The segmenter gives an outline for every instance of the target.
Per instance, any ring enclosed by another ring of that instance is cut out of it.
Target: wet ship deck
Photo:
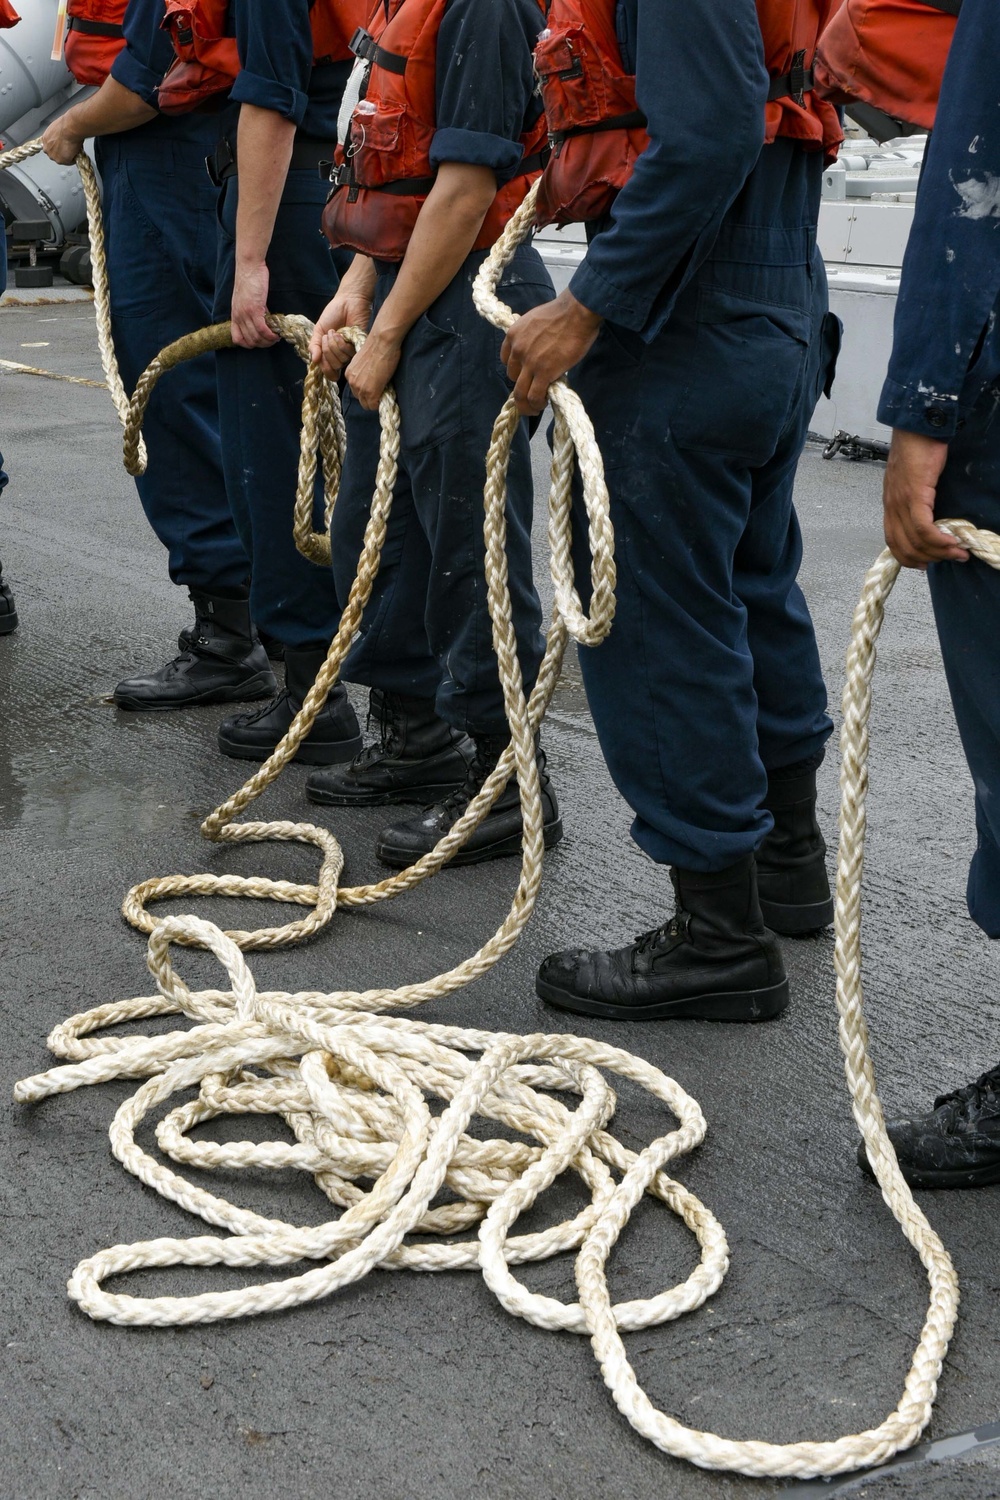
[[[161,659],[187,614],[118,461],[117,427],[104,392],[0,373],[1,441],[14,480],[0,503],[0,551],[19,600],[21,632],[0,642],[0,938],[6,1398],[0,1411],[1,1492],[13,1497],[316,1496],[513,1500],[772,1494],[778,1487],[695,1472],[648,1448],[615,1412],[584,1343],[515,1323],[472,1276],[377,1275],[334,1300],[258,1322],[157,1333],[91,1325],[64,1298],[65,1279],[79,1257],[118,1240],[191,1231],[191,1220],[146,1192],[110,1158],[106,1127],[125,1085],[86,1090],[27,1112],[8,1103],[14,1078],[46,1065],[45,1033],[70,1012],[147,989],[142,942],[116,915],[125,888],[150,874],[213,867],[313,877],[309,854],[287,849],[212,850],[197,836],[198,821],[242,776],[214,750],[217,708],[170,716],[121,716],[103,700],[118,676]],[[540,906],[521,946],[485,981],[434,1009],[434,1017],[502,1029],[577,1029],[621,1042],[675,1075],[705,1107],[710,1138],[677,1173],[715,1210],[729,1234],[734,1264],[721,1294],[692,1318],[629,1339],[641,1381],[678,1418],[736,1436],[830,1437],[876,1423],[895,1402],[923,1314],[923,1275],[873,1188],[858,1172],[834,1026],[831,937],[786,945],[795,1003],[778,1023],[747,1030],[688,1023],[617,1028],[545,1012],[532,992],[535,963],[556,945],[622,940],[663,918],[669,883],[626,840],[627,813],[605,774],[573,663],[546,730],[569,836],[549,862]],[[895,1111],[967,1079],[997,1056],[996,958],[964,912],[963,885],[972,836],[971,789],[952,721],[923,579],[908,577],[893,600],[877,684],[866,932],[870,1019],[886,1106]],[[253,959],[257,979],[281,988],[397,981],[435,972],[472,950],[505,911],[517,865],[507,862],[444,875],[390,907],[344,917],[313,947]],[[805,586],[815,614],[833,697],[861,573],[879,549],[879,466],[824,461],[809,448],[797,492],[806,539]],[[1000,1415],[996,1360],[998,1191],[924,1198],[963,1279],[963,1314],[934,1419],[934,1436],[967,1430]],[[5,308],[3,356],[77,375],[100,376],[89,307]],[[617,1296],[641,1295],[686,1276],[694,1261],[688,1235],[655,1210],[637,1214],[614,1263]],[[867,1481],[858,1495],[977,1498],[1000,1494],[1000,1447]],[[234,1186],[242,1202],[315,1223],[323,1209],[310,1188],[287,1173]],[[383,815],[376,810],[335,816],[352,881],[376,875],[372,839]],[[301,812],[303,772],[294,768],[265,799],[263,816]],[[528,1272],[530,1285],[567,1294],[573,1282],[569,1263]],[[822,770],[822,814],[832,837],[838,774],[834,758]],[[189,1290],[197,1272],[148,1275],[146,1289]],[[656,1125],[623,1096],[625,1140]],[[203,903],[203,912],[226,925],[241,914],[234,903]],[[208,979],[208,962],[191,955],[181,971]]]

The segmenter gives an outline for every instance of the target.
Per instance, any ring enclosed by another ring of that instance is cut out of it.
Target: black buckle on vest
[[[812,91],[814,84],[813,68],[805,66],[805,50],[800,50],[793,55],[791,67],[788,73],[772,78],[767,97],[769,103],[789,96],[798,106],[804,106],[805,94]]]
[[[236,174],[237,169],[235,149],[228,138],[222,137],[212,154],[205,158],[205,164],[208,175],[215,188],[221,188],[224,182],[230,177]]]
[[[364,27],[359,27],[353,35],[349,44],[350,51],[356,56],[387,71],[400,75],[405,75],[408,59],[401,55],[392,53],[380,47]]]

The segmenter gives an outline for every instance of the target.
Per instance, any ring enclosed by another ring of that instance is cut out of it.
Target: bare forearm
[[[296,125],[273,111],[245,103],[241,108],[238,131],[239,200],[237,217],[236,256],[238,265],[260,265],[266,258],[291,158]]]
[[[85,140],[92,137],[116,134],[141,126],[157,116],[157,111],[139,96],[112,77],[108,77],[97,92],[65,113],[49,125],[42,138],[44,151],[54,160],[66,164],[72,161],[79,153]]]
[[[437,299],[454,278],[471,251],[496,192],[495,176],[488,168],[445,163],[439,171],[435,184],[421,211],[395,283],[373,326],[372,333],[399,345],[423,313]]]
[[[119,133],[137,127],[157,117],[158,111],[110,75],[97,92],[67,113],[73,118],[73,130],[83,138]]]

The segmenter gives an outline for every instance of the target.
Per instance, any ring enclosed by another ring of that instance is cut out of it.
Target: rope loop
[[[62,1064],[15,1085],[22,1105],[114,1078],[142,1080],[111,1122],[111,1148],[128,1172],[220,1233],[116,1245],[80,1262],[68,1290],[88,1316],[126,1325],[189,1325],[274,1311],[328,1296],[374,1270],[478,1270],[506,1310],[540,1327],[588,1336],[610,1394],[630,1423],[661,1450],[705,1468],[769,1477],[833,1475],[883,1462],[918,1439],[929,1419],[958,1306],[958,1282],[947,1252],[912,1197],[887,1137],[868,1050],[863,1008],[860,941],[871,687],[885,603],[900,569],[888,552],[870,569],[854,619],[843,704],[840,840],[835,911],[838,1028],[854,1115],[887,1204],[927,1271],[930,1305],[899,1404],[878,1427],[827,1442],[738,1441],[685,1426],[654,1406],[630,1365],[621,1334],[663,1323],[701,1306],[719,1287],[729,1265],[725,1234],[710,1210],[664,1170],[701,1143],[707,1126],[699,1106],[677,1082],[628,1052],[573,1035],[491,1033],[384,1014],[447,996],[489,971],[513,945],[531,915],[541,878],[544,839],[534,739],[554,690],[567,640],[594,645],[606,636],[614,614],[614,542],[600,453],[582,405],[563,382],[555,382],[550,525],[555,605],[538,680],[526,697],[516,649],[506,559],[506,474],[519,415],[509,400],[497,419],[487,460],[484,512],[489,610],[511,741],[494,772],[437,848],[403,873],[370,886],[340,888],[343,854],[332,832],[309,823],[232,821],[273,782],[304,739],[338,677],[376,577],[397,475],[400,415],[391,389],[382,397],[380,455],[371,510],[354,586],[327,658],[290,730],[268,762],[206,820],[201,831],[213,842],[295,841],[316,846],[322,859],[316,885],[208,874],[148,880],[125,897],[125,918],[145,933],[157,994],[95,1006],[57,1026],[47,1041]],[[521,875],[508,916],[478,952],[443,974],[393,989],[259,992],[243,954],[316,936],[341,908],[369,905],[411,888],[445,866],[486,815],[513,771],[518,777],[524,831]],[[700,1246],[699,1263],[686,1280],[643,1299],[612,1304],[606,1264],[633,1210],[647,1196],[681,1218]],[[308,1173],[337,1212],[319,1226],[295,1225],[244,1209],[192,1182],[167,1163],[201,1169],[292,1169]],[[307,375],[295,533],[305,554],[324,561],[323,540],[311,531],[319,459],[330,513],[345,453],[336,392],[311,370]],[[153,919],[147,903],[172,896],[242,895],[308,907],[307,916],[280,927],[226,933],[195,915]],[[292,1274],[220,1291],[148,1297],[105,1290],[110,1276],[178,1266],[296,1267]],[[123,419],[129,472],[142,472],[141,417],[156,380],[182,358],[232,344],[224,323],[171,345],[143,374]],[[617,1099],[608,1074],[639,1086],[674,1117],[676,1125],[634,1153],[611,1134]],[[531,196],[484,264],[474,294],[481,313],[502,330],[514,317],[497,293],[506,264],[533,224]],[[577,1175],[589,1200],[573,1218],[537,1233],[512,1233],[521,1217],[567,1171]],[[528,1292],[511,1267],[574,1251],[577,1300],[566,1302]],[[207,1142],[193,1128],[222,1115],[271,1115],[288,1127],[294,1140]],[[591,559],[591,608],[583,610],[571,563],[572,474],[578,463]],[[178,973],[172,955],[177,946],[209,950],[227,972],[227,988],[192,991]],[[942,523],[982,561],[1000,568],[1000,539],[961,520]],[[146,1036],[114,1031],[121,1023],[183,1015],[192,1025]],[[310,329],[305,319],[273,318],[271,326],[305,355]],[[154,1110],[159,1159],[138,1145],[135,1132]],[[486,1139],[473,1120],[501,1127]],[[89,195],[92,243],[99,217]]]

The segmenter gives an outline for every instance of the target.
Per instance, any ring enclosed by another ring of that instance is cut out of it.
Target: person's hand
[[[75,111],[71,110],[48,125],[41,138],[42,151],[53,161],[63,165],[72,165],[83,149],[84,139],[74,127]]]
[[[584,306],[567,289],[552,302],[541,305],[520,316],[508,332],[501,351],[501,358],[514,385],[514,398],[521,415],[534,416],[540,414],[545,406],[548,387],[581,360],[593,345],[603,320]]]
[[[902,566],[923,569],[931,562],[944,561],[967,562],[970,554],[955,539],[934,524],[934,512],[938,482],[948,457],[948,443],[897,428],[893,436],[884,479],[883,494],[885,540]]]
[[[269,273],[265,261],[245,265],[237,264],[231,310],[233,344],[242,348],[261,348],[271,346],[278,342],[278,336],[268,326],[265,318],[269,285]]]
[[[363,347],[354,357],[347,367],[346,378],[349,387],[363,409],[371,411],[377,410],[382,396],[396,371],[401,355],[401,344],[375,332],[370,334]]]
[[[367,331],[372,316],[372,298],[364,293],[346,289],[339,292],[324,310],[317,322],[310,340],[310,357],[313,363],[318,363],[326,376],[333,380],[339,379],[343,370],[355,356],[354,346],[341,336],[340,329],[355,326]]]

